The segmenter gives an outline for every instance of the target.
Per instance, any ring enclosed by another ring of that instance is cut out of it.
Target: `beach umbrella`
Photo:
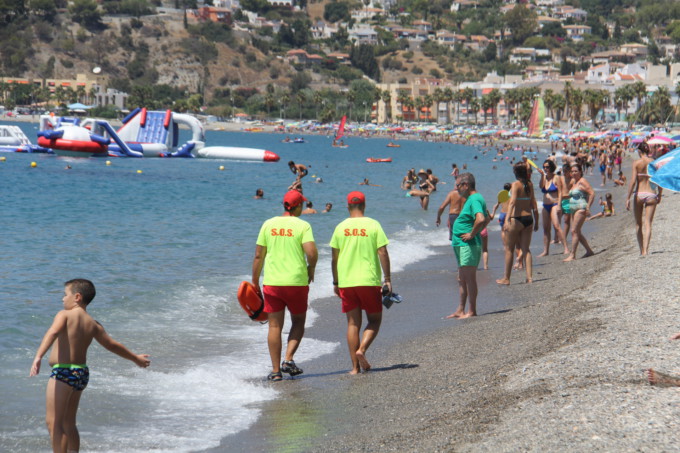
[[[651,139],[648,142],[649,145],[667,145],[671,143],[672,139],[662,136],[656,136]]]
[[[676,192],[680,192],[680,148],[676,148],[676,149],[660,157],[649,164],[648,168],[648,172],[651,177],[650,181],[665,189],[671,190]]]

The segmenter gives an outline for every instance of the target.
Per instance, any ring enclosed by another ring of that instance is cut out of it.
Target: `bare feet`
[[[540,257],[538,258],[542,257],[550,255],[549,254],[549,252],[547,251],[545,251],[543,252],[536,257]]]
[[[563,262],[569,262],[575,260],[575,256],[571,254],[568,257],[563,260]]]
[[[582,258],[586,258],[594,255],[594,253],[595,252],[591,251],[586,253],[582,256]]]
[[[455,311],[448,316],[447,315],[446,319],[459,318],[465,313],[465,308],[457,308],[459,309]]]
[[[349,372],[347,373],[350,375],[356,375],[360,373],[360,369],[353,369]]]
[[[563,254],[568,255],[570,254],[570,250],[569,249],[565,249],[563,253]]]
[[[680,339],[680,332],[675,334],[669,339],[673,340],[676,340]]]
[[[364,353],[359,350],[356,351],[356,356],[359,362],[361,368],[365,371],[367,371],[371,369],[371,365],[370,364],[367,360],[364,354]]]
[[[524,281],[528,284],[529,284],[533,283],[533,279],[528,278]]]
[[[664,373],[658,372],[650,368],[646,372],[647,377],[650,384],[661,387],[676,387],[680,386],[680,378],[668,375]]]
[[[468,311],[468,312],[460,317],[460,319],[465,319],[478,316],[477,315],[476,312],[472,312]]]
[[[556,239],[552,241],[551,244],[558,244],[559,242],[560,241]]]
[[[501,279],[496,280],[497,285],[498,284],[505,285],[510,285],[510,283],[509,279],[503,278]]]

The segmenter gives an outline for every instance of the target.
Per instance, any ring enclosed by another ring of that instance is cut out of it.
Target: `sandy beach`
[[[680,329],[676,312],[675,265],[680,247],[674,239],[674,220],[680,205],[680,197],[668,191],[656,213],[650,256],[640,257],[635,237],[633,214],[625,210],[625,189],[608,187],[614,194],[617,216],[590,221],[588,239],[597,255],[565,264],[561,254],[535,259],[534,284],[523,284],[523,275],[514,271],[510,288],[487,284],[501,274],[500,256],[492,257],[491,270],[477,273],[484,286],[477,301],[481,316],[473,320],[441,320],[453,310],[456,285],[452,252],[447,246],[434,258],[413,266],[392,280],[406,302],[387,311],[380,335],[368,353],[375,370],[355,377],[347,376],[348,361],[344,339],[345,320],[333,299],[319,304],[320,318],[306,335],[342,341],[336,353],[302,365],[306,371],[302,378],[277,384],[283,397],[262,407],[263,414],[251,429],[228,438],[215,451],[363,451],[675,451],[680,440],[680,390],[651,387],[643,374],[648,367],[680,375],[680,342],[668,338]],[[541,233],[535,234],[533,243],[540,242]]]

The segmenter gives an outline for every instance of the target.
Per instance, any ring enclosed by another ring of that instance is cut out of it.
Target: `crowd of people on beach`
[[[578,141],[563,144],[564,154],[558,160],[556,147],[539,168],[525,153],[517,162],[510,160],[515,180],[504,184],[491,210],[479,192],[474,175],[453,163],[451,175],[456,182],[437,210],[435,225],[440,227],[443,213],[448,209],[447,230],[458,266],[457,276],[459,292],[457,309],[446,318],[471,318],[477,315],[477,270],[481,263],[484,270],[488,269],[488,224],[498,215],[504,249],[503,277],[495,281],[501,285],[510,285],[512,270],[524,268],[528,285],[533,281],[533,259],[530,247],[533,233],[543,229],[543,251],[536,258],[549,256],[551,244],[560,245],[566,263],[577,259],[578,246],[584,246],[583,259],[595,253],[582,231],[584,222],[616,215],[612,192],[599,199],[600,213],[591,214],[596,192],[585,177],[599,167],[602,186],[625,187],[627,183],[626,211],[633,208],[638,246],[642,256],[649,254],[653,218],[664,191],[651,183],[647,170],[649,163],[667,150],[652,148],[644,141],[637,148],[640,157],[633,162],[630,183],[620,169],[626,152],[634,150],[626,143]],[[290,161],[288,165],[295,178],[283,198],[283,212],[263,222],[256,241],[251,281],[262,302],[268,321],[267,341],[272,368],[266,379],[273,382],[282,381],[284,372],[292,377],[303,373],[293,359],[304,335],[310,283],[314,281],[318,253],[311,225],[299,217],[318,212],[302,192],[302,179],[309,174],[307,166]],[[348,217],[337,224],[330,241],[333,292],[340,298],[347,322],[347,339],[352,375],[371,370],[366,354],[381,328],[383,305],[396,296],[392,287],[388,239],[379,222],[365,215],[367,203],[365,193],[353,191],[346,196]],[[52,371],[47,385],[46,420],[54,452],[79,451],[80,441],[76,419],[80,398],[89,380],[86,353],[93,338],[114,353],[144,368],[150,365],[149,355],[132,352],[109,336],[101,325],[90,317],[85,310],[96,294],[92,281],[76,279],[64,283],[63,310],[58,313],[37,350],[30,372],[31,377],[39,373],[43,356],[52,348],[49,360]],[[422,210],[427,210],[431,195],[443,182],[429,169],[410,168],[400,183],[407,197],[418,197]],[[680,386],[680,378],[649,369],[647,374],[650,384],[666,386]],[[290,313],[291,325],[285,349],[282,340],[286,309]],[[539,172],[538,188],[543,199],[539,208],[532,179],[533,171]],[[494,147],[499,161],[508,149],[508,144]],[[483,153],[493,150],[495,143],[483,141]],[[264,192],[260,187],[253,198],[264,198]],[[330,212],[334,205],[326,203],[323,213]],[[363,313],[367,321],[362,333]],[[372,185],[367,178],[360,185]],[[680,339],[679,332],[670,339]]]

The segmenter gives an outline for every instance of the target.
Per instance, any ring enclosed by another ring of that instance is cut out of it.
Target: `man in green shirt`
[[[352,367],[350,374],[358,374],[362,369],[366,371],[371,367],[365,356],[367,350],[378,334],[382,318],[381,287],[381,267],[385,276],[384,281],[388,291],[392,293],[389,255],[387,250],[388,240],[378,221],[364,216],[365,206],[365,197],[362,192],[354,191],[347,195],[349,217],[339,224],[334,231],[330,244],[332,248],[332,267],[334,291],[342,300],[342,312],[346,313],[348,324],[347,338]],[[362,310],[365,310],[368,322],[360,342],[360,332],[362,321]]]
[[[284,197],[283,202],[285,212],[280,216],[271,218],[264,222],[259,233],[252,268],[252,283],[260,293],[259,278],[264,266],[263,290],[265,306],[264,310],[268,315],[269,326],[268,337],[268,345],[272,363],[272,370],[267,379],[274,381],[282,380],[282,372],[295,376],[303,372],[294,362],[293,357],[304,334],[309,287],[309,283],[314,280],[314,274],[318,255],[310,224],[299,218],[306,198],[298,191],[288,191]],[[280,365],[282,342],[281,337],[285,316],[285,307],[289,310],[292,322],[284,361]]]
[[[452,243],[458,264],[458,275],[460,302],[457,310],[446,318],[468,318],[476,315],[476,301],[478,291],[476,277],[476,272],[482,252],[482,242],[480,234],[489,222],[488,210],[484,198],[476,190],[474,175],[470,173],[463,173],[458,177],[456,187],[462,197],[467,198],[454,224]],[[465,313],[466,300],[469,300],[469,307],[467,313]]]

